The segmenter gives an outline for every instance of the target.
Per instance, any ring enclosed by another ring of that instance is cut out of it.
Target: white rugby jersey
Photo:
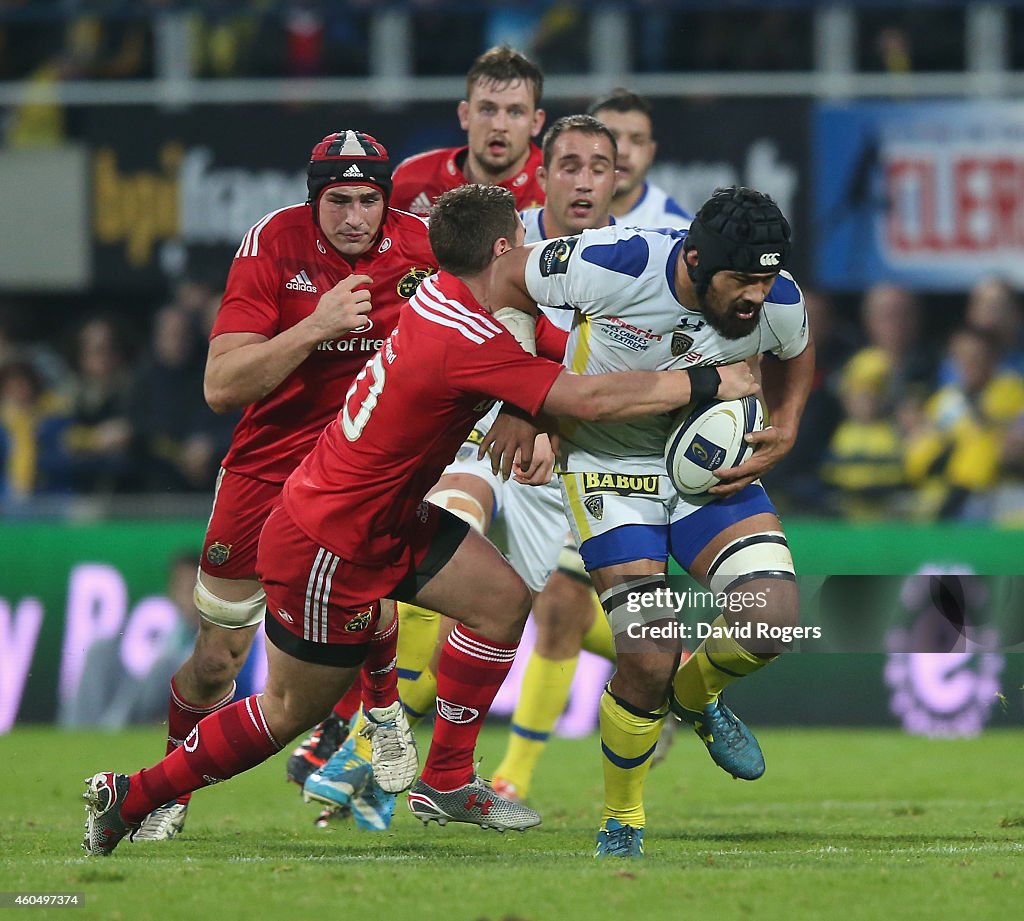
[[[700,312],[683,307],[675,297],[674,278],[686,231],[641,230],[618,225],[584,232],[576,237],[557,238],[534,248],[527,260],[526,281],[530,296],[540,304],[568,306],[578,311],[567,345],[566,365],[577,374],[629,370],[660,370],[730,364],[768,351],[783,360],[801,355],[809,340],[802,292],[789,274],[781,271],[762,309],[756,330],[742,339],[728,340],[708,325]],[[605,470],[635,474],[664,474],[663,450],[673,417],[666,415],[619,423],[597,423],[566,420],[562,427],[566,472]]]
[[[655,185],[645,182],[644,191],[634,207],[626,214],[617,218],[617,223],[624,226],[637,227],[648,229],[670,228],[677,229],[688,229],[693,216],[682,207],[662,189]]]
[[[544,207],[535,207],[522,210],[519,213],[524,224],[525,232],[524,245],[535,243],[548,239],[544,224]],[[561,329],[568,331],[571,327],[574,313],[570,310],[553,309],[545,305],[539,305],[542,311],[552,323]],[[609,214],[609,220],[612,225],[616,223],[615,218]]]

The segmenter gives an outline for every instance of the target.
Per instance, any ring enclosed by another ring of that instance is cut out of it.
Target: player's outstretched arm
[[[364,325],[371,306],[370,292],[364,286],[372,280],[366,275],[350,275],[322,295],[313,313],[295,325],[270,338],[254,333],[224,333],[210,342],[204,380],[204,393],[207,403],[215,412],[222,413],[244,407],[268,395],[322,342],[339,337]]]
[[[759,387],[747,363],[740,362],[715,368],[699,368],[688,370],[650,371],[629,371],[590,375],[576,375],[566,371],[557,378],[543,405],[543,410],[552,414],[602,422],[615,422],[672,411],[691,402],[712,398],[733,399],[758,393]]]

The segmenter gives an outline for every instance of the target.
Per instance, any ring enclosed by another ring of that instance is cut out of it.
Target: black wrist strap
[[[716,398],[721,381],[721,376],[717,367],[695,367],[687,369],[691,388],[690,404],[700,403]]]

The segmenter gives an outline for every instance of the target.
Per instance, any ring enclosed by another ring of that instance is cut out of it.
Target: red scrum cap
[[[382,189],[386,205],[392,189],[391,166],[388,153],[385,147],[370,135],[352,130],[344,130],[327,136],[313,148],[307,171],[308,202],[315,207],[320,195],[328,186],[345,183],[357,185],[371,185]]]

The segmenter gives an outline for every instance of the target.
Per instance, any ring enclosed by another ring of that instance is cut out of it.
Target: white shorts
[[[462,474],[476,477],[486,483],[491,490],[494,500],[493,516],[497,516],[502,509],[505,496],[506,485],[499,474],[491,473],[490,458],[486,456],[483,460],[477,460],[477,454],[480,444],[496,418],[499,409],[497,405],[477,422],[472,431],[457,452],[455,458],[444,470],[442,475],[453,474]]]
[[[559,557],[569,533],[569,526],[565,515],[562,492],[556,478],[544,486],[527,486],[511,481],[505,487],[505,505],[504,510],[508,547],[508,559],[515,570],[534,592],[539,592],[558,565]]]
[[[698,553],[715,536],[731,524],[757,514],[776,512],[760,483],[754,483],[726,499],[679,496],[667,476],[594,473],[561,473],[560,480],[569,522],[588,572],[608,566],[640,559],[667,560],[669,555],[688,570]]]

